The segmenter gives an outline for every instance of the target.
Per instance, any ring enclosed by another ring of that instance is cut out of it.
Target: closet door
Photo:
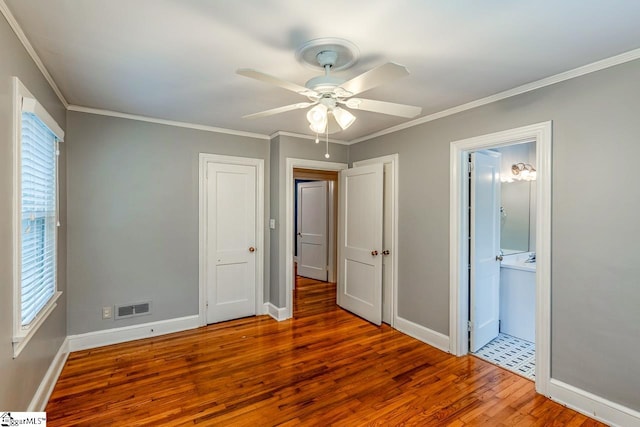
[[[381,325],[382,315],[382,256],[383,210],[383,164],[376,164],[340,171],[340,199],[339,252],[339,269],[337,302],[339,306],[377,325]]]

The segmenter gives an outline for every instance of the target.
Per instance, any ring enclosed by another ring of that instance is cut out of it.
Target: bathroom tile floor
[[[535,380],[535,344],[512,336],[500,333],[499,336],[490,342],[473,354],[478,357],[523,376],[528,379]]]

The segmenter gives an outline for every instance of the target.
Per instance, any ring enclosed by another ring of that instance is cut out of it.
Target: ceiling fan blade
[[[387,102],[375,100],[358,98],[352,98],[341,102],[350,108],[397,116],[409,118],[413,118],[420,114],[423,108],[416,106]]]
[[[303,102],[280,107],[251,114],[243,116],[243,118],[247,118],[251,119],[264,117],[281,113],[297,109],[301,109],[317,104],[317,102]]]
[[[341,85],[339,87],[351,94],[347,96],[352,96],[370,89],[377,86],[395,79],[409,75],[407,68],[397,63],[389,62],[357,76]]]
[[[243,68],[237,70],[237,74],[241,75],[278,86],[305,96],[319,96],[317,92],[300,85],[280,79],[280,78],[263,73],[256,70]]]

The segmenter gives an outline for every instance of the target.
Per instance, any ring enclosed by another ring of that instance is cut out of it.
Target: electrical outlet
[[[102,318],[105,319],[111,319],[112,317],[112,307],[108,306],[102,308]]]

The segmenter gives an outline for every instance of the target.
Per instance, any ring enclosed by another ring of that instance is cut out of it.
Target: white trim
[[[21,155],[22,133],[22,112],[27,111],[35,114],[60,140],[64,138],[64,131],[18,78],[14,76],[12,80],[12,111],[13,115],[12,126],[13,161],[12,230],[13,271],[12,326],[13,358],[17,357],[44,322],[57,306],[56,302],[62,293],[58,288],[58,282],[57,278],[59,257],[58,250],[58,227],[54,226],[54,257],[55,267],[54,294],[36,316],[28,326],[22,326],[21,315],[22,281],[21,272],[22,264],[21,241],[22,237],[20,224],[21,220],[21,174],[22,162]],[[58,214],[59,195],[57,191],[59,174],[58,167],[58,158],[56,157],[55,164],[56,196],[56,225],[59,221]],[[56,145],[56,151],[60,147]]]
[[[282,321],[287,319],[287,311],[286,307],[284,308],[279,308],[270,302],[264,302],[265,312],[274,319],[278,321]]]
[[[299,138],[304,139],[315,140],[315,136],[284,131],[277,131],[270,135],[269,134],[270,139],[280,136],[286,136]],[[329,142],[344,145],[350,145],[350,142],[342,140],[329,138]],[[326,141],[323,138],[322,141]]]
[[[198,328],[200,326],[198,314],[184,317],[151,322],[123,327],[115,328],[68,336],[68,343],[70,352],[94,348],[162,335]]]
[[[218,155],[200,152],[199,157],[199,285],[199,317],[200,327],[207,324],[206,311],[207,281],[206,283],[207,272],[206,266],[207,254],[206,236],[207,230],[207,213],[206,184],[207,163],[216,163],[237,165],[252,166],[256,168],[256,226],[255,230],[256,242],[256,249],[259,256],[256,256],[256,276],[255,309],[256,315],[265,314],[264,299],[264,256],[266,252],[264,244],[264,159]]]
[[[450,352],[455,355],[468,354],[468,344],[466,326],[468,315],[468,247],[467,240],[469,223],[467,216],[462,214],[468,205],[468,175],[465,168],[467,153],[478,150],[509,145],[520,142],[536,141],[537,195],[536,226],[536,251],[537,257],[536,292],[536,391],[547,396],[550,377],[550,347],[551,329],[550,325],[551,295],[551,121],[453,142],[450,147],[450,342]]]
[[[392,211],[392,239],[390,248],[384,248],[390,250],[393,263],[391,290],[391,322],[390,326],[395,327],[398,318],[397,299],[398,271],[398,237],[399,187],[399,157],[398,152],[394,154],[353,162],[353,166],[355,167],[378,163],[391,163],[393,172],[393,194],[391,195]],[[385,194],[385,198],[389,196]]]
[[[65,364],[69,354],[69,343],[68,338],[65,338],[53,359],[38,388],[35,393],[27,409],[28,412],[43,412],[45,409],[52,392]]]
[[[85,107],[70,104],[66,110],[90,114],[114,117],[126,119],[179,127],[211,132],[247,137],[267,140],[271,140],[268,135],[243,131],[216,127],[211,126],[178,121],[162,119],[139,115],[119,112],[109,110]]]
[[[0,10],[29,55],[32,59],[54,92],[66,109],[69,105],[55,82],[42,61],[36,52],[20,26],[6,4],[4,0],[0,0]]]
[[[293,195],[295,182],[293,176],[293,168],[300,168],[334,171],[338,171],[349,168],[347,164],[343,163],[328,162],[312,160],[291,158],[286,158],[285,179],[285,192],[286,196],[285,209],[285,278],[286,287],[285,289],[286,299],[286,318],[291,318],[293,315],[293,284],[294,280],[293,273],[293,254],[294,212],[294,199]]]
[[[22,351],[41,326],[54,310],[57,306],[57,300],[62,295],[62,291],[56,291],[47,303],[32,321],[26,329],[18,326],[20,332],[15,332],[12,339],[13,343],[13,359],[17,358]]]
[[[421,341],[431,346],[439,349],[445,352],[449,352],[450,342],[450,337],[410,321],[401,317],[397,316],[395,320],[395,329],[403,333]]]
[[[640,412],[608,400],[555,379],[551,379],[549,389],[551,399],[564,405],[576,411],[612,426],[629,427],[640,427]]]
[[[457,106],[422,117],[361,137],[351,140],[348,144],[354,144],[426,123],[432,121],[468,110],[518,95],[568,80],[615,66],[636,60],[640,58],[640,48],[607,58],[526,84]]]

